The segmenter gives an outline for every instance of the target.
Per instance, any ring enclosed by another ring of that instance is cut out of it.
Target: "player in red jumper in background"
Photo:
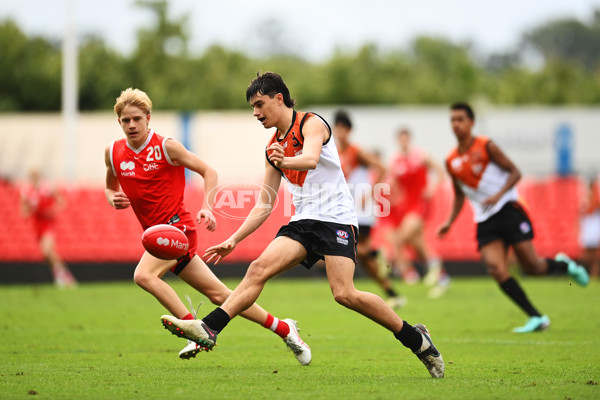
[[[383,220],[384,225],[391,224],[394,230],[390,236],[395,248],[395,266],[407,283],[414,283],[420,278],[406,254],[405,246],[411,246],[415,251],[417,256],[425,265],[427,272],[424,278],[424,283],[432,288],[429,293],[430,297],[438,297],[446,291],[449,285],[449,277],[443,268],[439,257],[432,255],[425,238],[425,219],[429,209],[432,196],[436,190],[445,180],[445,175],[442,166],[422,150],[411,145],[411,133],[406,129],[400,129],[397,134],[399,152],[394,155],[390,163],[389,174],[391,189],[391,206],[389,218]],[[428,181],[429,170],[436,174],[436,182],[432,186]]]
[[[190,251],[178,260],[162,260],[144,252],[134,272],[134,282],[151,294],[172,314],[184,320],[196,318],[194,310],[188,311],[172,287],[161,278],[169,270],[218,305],[222,304],[231,292],[213,273],[196,254],[197,240],[195,221],[183,204],[185,181],[184,171],[185,167],[203,177],[205,193],[202,209],[197,214],[198,223],[204,222],[204,227],[210,231],[216,230],[216,221],[211,211],[214,201],[215,188],[217,184],[217,172],[174,139],[162,137],[149,128],[152,104],[148,96],[142,90],[129,88],[123,91],[116,101],[114,109],[126,138],[112,142],[105,150],[106,178],[105,195],[110,205],[117,209],[132,208],[144,230],[157,224],[171,224],[183,231],[189,239]],[[296,322],[290,319],[279,320],[254,303],[242,316],[273,331],[282,338],[302,365],[308,365],[311,360],[311,350],[298,335]],[[187,345],[178,355],[183,359],[194,357],[203,348],[189,340]]]
[[[373,200],[373,183],[377,184],[382,182],[386,171],[384,166],[376,156],[358,146],[349,139],[352,133],[352,122],[348,113],[339,109],[335,114],[333,133],[336,142],[342,170],[348,184],[356,206],[358,224],[357,258],[370,276],[380,285],[387,295],[386,303],[392,308],[400,308],[406,304],[406,299],[395,291],[388,273],[387,268],[385,272],[380,271],[380,259],[387,266],[384,255],[380,250],[373,247],[371,231],[376,222]],[[375,179],[371,179],[370,172],[376,173]]]
[[[59,191],[52,187],[47,183],[42,181],[40,173],[36,168],[30,172],[29,181],[21,190],[21,209],[24,216],[31,217],[40,249],[46,261],[50,266],[54,282],[59,288],[70,287],[75,287],[77,283],[75,279],[60,257],[56,249],[55,238],[55,224],[57,215],[64,205],[64,200]]]

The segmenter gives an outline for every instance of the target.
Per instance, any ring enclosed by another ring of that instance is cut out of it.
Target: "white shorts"
[[[582,217],[580,221],[580,242],[581,246],[585,249],[592,249],[600,247],[600,212],[597,211],[592,214],[588,214]]]

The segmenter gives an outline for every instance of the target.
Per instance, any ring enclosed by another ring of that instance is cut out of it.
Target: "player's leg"
[[[418,282],[420,278],[412,262],[407,255],[405,248],[408,244],[408,237],[407,232],[409,227],[405,223],[406,219],[402,218],[397,227],[391,234],[391,240],[394,245],[395,250],[394,265],[396,271],[405,282],[410,285]]]
[[[42,253],[51,270],[55,284],[59,287],[76,287],[77,282],[60,257],[56,249],[55,240],[52,231],[48,230],[41,234],[39,244]]]
[[[347,257],[341,256],[326,255],[325,260],[327,275],[332,293],[336,302],[344,306],[362,314],[393,332],[398,332],[402,327],[402,321],[394,311],[378,296],[368,292],[360,291],[355,288],[353,280],[355,267],[354,261]]]
[[[406,302],[405,298],[397,293],[393,287],[389,276],[381,274],[378,263],[377,258],[379,255],[379,250],[373,250],[370,232],[370,227],[365,227],[363,226],[359,228],[359,236],[357,246],[357,258],[369,276],[381,286],[388,296],[386,303],[393,308],[398,308],[404,306]]]
[[[224,329],[231,319],[248,308],[256,301],[268,279],[297,265],[306,257],[307,253],[305,247],[297,241],[285,236],[279,236],[267,246],[259,258],[251,263],[243,279],[222,305],[210,313],[198,323],[194,321],[183,321],[166,316],[162,316],[163,324],[174,334],[192,340],[209,349],[215,345],[217,334]]]
[[[405,238],[406,242],[414,248],[420,260],[425,264],[426,272],[423,281],[426,285],[432,287],[429,292],[429,297],[436,298],[441,296],[448,290],[450,283],[450,278],[445,270],[439,257],[432,256],[425,238],[425,225],[423,217],[417,212],[411,212],[405,216],[406,225]]]
[[[502,240],[498,239],[486,244],[480,247],[480,251],[483,261],[486,265],[490,274],[496,281],[503,292],[524,312],[530,317],[524,326],[516,328],[512,331],[522,333],[546,329],[550,323],[549,319],[541,314],[533,305],[528,298],[521,286],[510,274],[508,266],[508,248]]]
[[[239,315],[272,331],[284,340],[287,345],[293,350],[296,357],[302,365],[309,365],[311,358],[311,354],[309,346],[305,344],[299,336],[297,330],[296,321],[289,319],[280,320],[272,315],[255,303],[248,308]],[[179,273],[178,277],[203,294],[215,305],[222,305],[232,292],[212,271],[204,262],[201,258],[196,255],[192,259],[184,269]],[[184,350],[178,355],[182,358],[187,359],[196,355],[200,348],[196,343],[190,341]]]
[[[161,279],[164,274],[176,264],[176,260],[165,260],[159,259],[151,255],[145,251],[135,269],[133,279],[136,284],[151,294],[173,315],[179,318],[185,318],[190,313],[171,286]]]
[[[325,260],[327,275],[331,290],[336,302],[363,315],[391,331],[402,344],[412,350],[424,364],[432,377],[439,378],[444,377],[444,364],[442,356],[432,343],[427,329],[421,324],[411,325],[402,319],[377,295],[367,292],[357,290],[354,285],[353,280],[355,265],[353,260],[345,256],[325,255]]]

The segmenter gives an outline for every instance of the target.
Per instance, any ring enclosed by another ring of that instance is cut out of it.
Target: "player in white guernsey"
[[[404,321],[378,296],[355,289],[353,279],[355,266],[356,232],[357,220],[353,201],[342,172],[337,150],[329,125],[316,114],[296,111],[287,86],[278,74],[267,72],[254,79],[246,91],[246,97],[252,106],[255,118],[266,128],[278,128],[266,148],[265,173],[262,190],[256,205],[239,229],[227,241],[206,250],[208,261],[218,262],[233,251],[237,244],[257,229],[268,217],[275,201],[273,194],[278,192],[282,177],[288,181],[297,211],[288,225],[283,226],[258,259],[251,263],[244,278],[222,306],[217,308],[200,321],[184,321],[168,316],[162,317],[173,323],[173,331],[178,329],[189,338],[209,347],[215,346],[217,334],[223,330],[230,320],[245,309],[257,299],[266,283],[270,278],[299,264],[309,267],[320,258],[325,260],[327,275],[334,298],[340,304],[362,314],[392,332],[401,343],[412,350],[424,364],[433,378],[441,378],[444,374],[444,365],[442,357],[431,341],[427,329],[421,324],[411,325]],[[356,333],[358,342],[364,339],[364,334]]]
[[[525,325],[515,328],[513,332],[522,333],[544,330],[551,324],[547,315],[542,315],[532,304],[519,284],[510,274],[508,262],[508,249],[512,247],[521,267],[530,275],[545,275],[551,273],[568,273],[580,286],[587,286],[589,279],[586,270],[560,252],[554,259],[539,257],[532,244],[533,232],[531,223],[524,209],[518,202],[518,194],[515,186],[521,175],[514,163],[503,153],[495,143],[483,136],[474,137],[472,133],[475,117],[472,109],[467,103],[456,103],[451,106],[451,124],[459,145],[446,158],[446,167],[453,180],[455,196],[451,212],[447,221],[437,230],[440,238],[446,235],[463,206],[465,197],[469,198],[477,225],[478,248],[490,274],[496,280],[500,287],[529,317]]]

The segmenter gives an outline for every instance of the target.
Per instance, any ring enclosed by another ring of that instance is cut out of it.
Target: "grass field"
[[[309,367],[301,367],[279,338],[269,331],[242,319],[235,319],[220,336],[216,350],[188,361],[181,361],[176,355],[185,343],[162,328],[159,318],[165,311],[152,297],[131,283],[82,284],[77,290],[58,290],[49,285],[0,287],[0,399],[317,399],[600,399],[600,284],[594,281],[584,290],[561,278],[523,279],[524,286],[536,305],[553,319],[548,332],[519,335],[511,333],[511,328],[525,322],[525,316],[506,299],[490,278],[454,279],[451,290],[442,299],[428,300],[424,286],[401,287],[410,300],[400,315],[411,323],[426,322],[446,362],[446,378],[439,380],[431,379],[423,365],[388,332],[363,317],[340,307],[332,300],[327,283],[320,279],[272,280],[258,302],[277,316],[297,319],[304,339],[313,349],[313,361]],[[171,281],[182,298],[188,292],[197,303],[203,297],[177,281]],[[356,280],[357,287],[379,293],[378,289],[368,280]],[[204,303],[200,316],[214,307]],[[237,281],[226,281],[233,287]]]

